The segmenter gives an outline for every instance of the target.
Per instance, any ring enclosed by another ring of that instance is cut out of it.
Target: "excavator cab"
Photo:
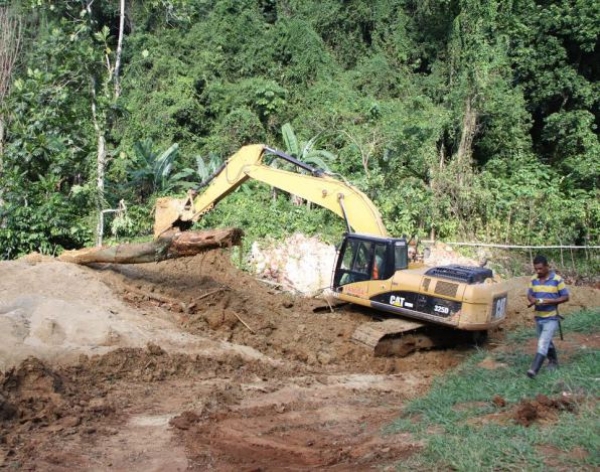
[[[408,268],[408,245],[405,238],[386,238],[354,233],[346,233],[338,254],[333,280],[333,288],[337,291],[343,291],[343,286],[352,283],[373,280],[386,280],[391,278],[396,271]]]

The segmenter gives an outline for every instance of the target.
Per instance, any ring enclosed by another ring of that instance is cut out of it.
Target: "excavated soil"
[[[4,277],[0,284],[0,363],[0,467],[21,470],[265,471],[288,470],[394,470],[394,465],[421,450],[423,445],[408,433],[384,434],[382,428],[396,418],[405,402],[426,391],[434,379],[462,361],[471,352],[469,347],[416,353],[404,358],[374,358],[368,350],[349,341],[356,326],[371,319],[365,312],[337,309],[332,312],[322,299],[292,297],[232,266],[227,251],[212,251],[197,256],[154,264],[77,266],[35,256],[19,261],[0,263]],[[524,295],[527,278],[510,280],[509,318],[502,329],[494,333],[487,349],[503,348],[506,332],[532,322]],[[502,418],[526,425],[552,416],[553,411],[575,408],[569,399],[538,397],[502,413]],[[565,312],[600,306],[600,290],[573,286],[571,301]]]

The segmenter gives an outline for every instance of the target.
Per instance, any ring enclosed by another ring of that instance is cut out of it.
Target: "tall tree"
[[[110,115],[116,107],[116,103],[121,93],[121,89],[119,77],[121,62],[125,20],[125,0],[120,0],[117,47],[115,53],[112,52],[109,27],[105,25],[98,31],[94,31],[94,37],[102,46],[104,51],[103,58],[104,70],[95,67],[91,68],[91,81],[92,99],[91,103],[92,119],[97,138],[96,184],[97,196],[97,210],[98,214],[97,225],[97,243],[101,244],[103,229],[103,214],[105,203],[106,170],[109,162],[106,139],[107,134],[111,125],[111,119]],[[92,2],[87,2],[85,10],[91,31],[97,28],[98,23],[92,10]]]
[[[21,44],[21,32],[22,25],[20,17],[10,6],[4,5],[0,5],[0,174],[2,171],[2,161],[5,131],[5,114],[4,105],[13,79],[13,75]]]

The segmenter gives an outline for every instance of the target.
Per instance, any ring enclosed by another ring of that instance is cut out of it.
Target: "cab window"
[[[349,241],[345,249],[342,260],[341,268],[349,270],[352,267],[356,252],[357,241]]]
[[[339,277],[339,285],[343,285],[354,282],[368,280],[372,278],[370,271],[372,269],[371,260],[373,256],[372,250],[374,244],[368,241],[353,240],[349,240],[344,249],[344,253],[341,255],[342,259],[339,272],[336,277]]]
[[[373,264],[372,275],[373,280],[380,280],[389,278],[390,274],[387,273],[387,268],[385,263],[386,259],[386,244],[375,244],[375,256]]]
[[[371,252],[372,243],[368,242],[359,241],[356,248],[356,252],[352,269],[355,273],[356,272],[363,274],[368,275]]]
[[[408,268],[408,260],[407,247],[406,242],[402,241],[397,241],[394,246],[394,264],[395,270],[400,270]]]

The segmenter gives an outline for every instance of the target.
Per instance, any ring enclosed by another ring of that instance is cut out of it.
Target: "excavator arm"
[[[380,236],[387,236],[379,211],[370,199],[362,192],[348,183],[336,179],[293,158],[284,153],[269,148],[261,144],[244,146],[226,161],[210,180],[206,189],[200,194],[189,193],[186,199],[161,198],[157,201],[154,230],[155,238],[172,228],[189,226],[220,201],[249,179],[253,179],[298,196],[330,210],[346,220],[347,226],[356,232]],[[268,152],[288,161],[310,173],[293,172],[275,168],[265,164],[263,160]]]

